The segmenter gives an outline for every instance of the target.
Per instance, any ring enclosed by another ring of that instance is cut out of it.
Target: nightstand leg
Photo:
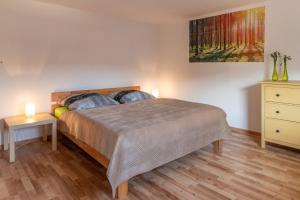
[[[57,125],[55,121],[52,125],[52,150],[55,151],[57,150]]]
[[[9,148],[9,156],[10,154],[9,158],[10,163],[11,162],[15,162],[15,144],[14,131],[13,129],[9,129],[9,135],[10,139]]]
[[[43,128],[43,141],[47,141],[48,130],[48,126],[46,125],[44,125]]]
[[[2,135],[3,137],[2,138],[4,150],[8,150],[8,136],[7,138],[8,134],[8,130],[5,128],[3,131]]]
[[[261,143],[261,148],[265,149],[265,142],[262,138]]]

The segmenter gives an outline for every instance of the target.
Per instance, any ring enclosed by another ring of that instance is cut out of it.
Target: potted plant
[[[271,53],[271,56],[273,59],[274,66],[273,70],[272,79],[273,81],[277,81],[278,79],[277,66],[277,62],[278,58],[282,57],[281,56],[280,52],[276,51],[275,51]]]
[[[292,60],[291,56],[285,55],[284,56],[284,70],[282,80],[284,81],[288,81],[288,77],[287,66],[287,62],[288,60]]]

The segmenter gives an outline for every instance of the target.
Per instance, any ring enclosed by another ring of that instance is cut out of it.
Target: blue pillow
[[[114,94],[114,100],[115,100],[122,104],[134,102],[150,99],[154,99],[155,97],[150,94],[147,93],[142,91],[132,90],[128,90],[130,91],[123,91],[119,92],[116,94]]]
[[[119,104],[119,103],[109,96],[94,93],[91,93],[87,94],[82,94],[70,97],[70,98],[65,100],[64,102],[64,106],[65,106],[70,110],[76,110],[89,109],[99,107]]]

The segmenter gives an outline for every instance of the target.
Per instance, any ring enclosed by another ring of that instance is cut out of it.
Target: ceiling
[[[248,4],[259,3],[264,2],[264,0],[34,0],[36,1],[63,6],[104,15],[112,15],[118,17],[134,20],[152,23],[162,23],[171,22],[175,20],[184,19],[202,15],[227,9],[232,8],[243,6]]]

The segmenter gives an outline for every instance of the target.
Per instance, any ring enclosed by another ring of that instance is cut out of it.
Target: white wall
[[[266,3],[266,26],[265,63],[189,63],[188,58],[188,51],[189,33],[188,20],[176,23],[165,25],[161,27],[161,33],[160,44],[161,42],[159,69],[160,69],[160,92],[162,96],[171,96],[183,99],[211,104],[221,107],[227,112],[230,126],[256,131],[260,131],[260,91],[259,82],[264,79],[271,77],[272,65],[269,55],[271,51],[278,50],[292,56],[293,60],[288,66],[290,79],[300,79],[300,47],[299,43],[300,27],[297,22],[300,18],[300,14],[299,9],[300,5],[300,1],[296,0],[273,0]],[[259,4],[219,12],[210,14],[212,15],[225,13],[257,6],[262,6]]]
[[[1,101],[0,118],[23,113],[25,101],[31,101],[35,103],[38,111],[50,111],[50,93],[59,90],[65,90],[125,86],[138,84],[148,91],[159,86],[161,96],[172,97],[211,104],[219,106],[227,112],[230,126],[259,131],[260,127],[260,91],[258,83],[266,77],[270,77],[271,65],[269,57],[271,50],[278,50],[291,55],[294,59],[289,66],[290,79],[300,79],[300,47],[299,43],[300,27],[297,22],[300,17],[299,8],[300,4],[299,0],[273,0],[267,3],[266,36],[266,63],[188,63],[188,20],[176,23],[158,26],[128,21],[107,16],[94,15],[90,13],[68,8],[29,0],[1,0],[0,7],[0,58],[3,62],[0,66],[0,81]],[[37,130],[26,130],[16,135],[18,140],[38,136]],[[219,13],[237,10],[241,8],[219,12]]]
[[[116,87],[120,86],[141,85],[144,90],[150,90],[157,85],[155,81],[157,66],[158,38],[158,30],[156,26],[137,22],[133,22],[107,16],[94,15],[90,13],[51,4],[28,0],[21,1],[17,0],[1,0],[0,7],[0,58],[3,62],[0,66],[0,85],[1,97],[0,118],[23,113],[25,101],[35,102],[38,112],[50,111],[50,92],[62,90]],[[26,130],[16,135],[18,140],[39,136],[36,130]]]

